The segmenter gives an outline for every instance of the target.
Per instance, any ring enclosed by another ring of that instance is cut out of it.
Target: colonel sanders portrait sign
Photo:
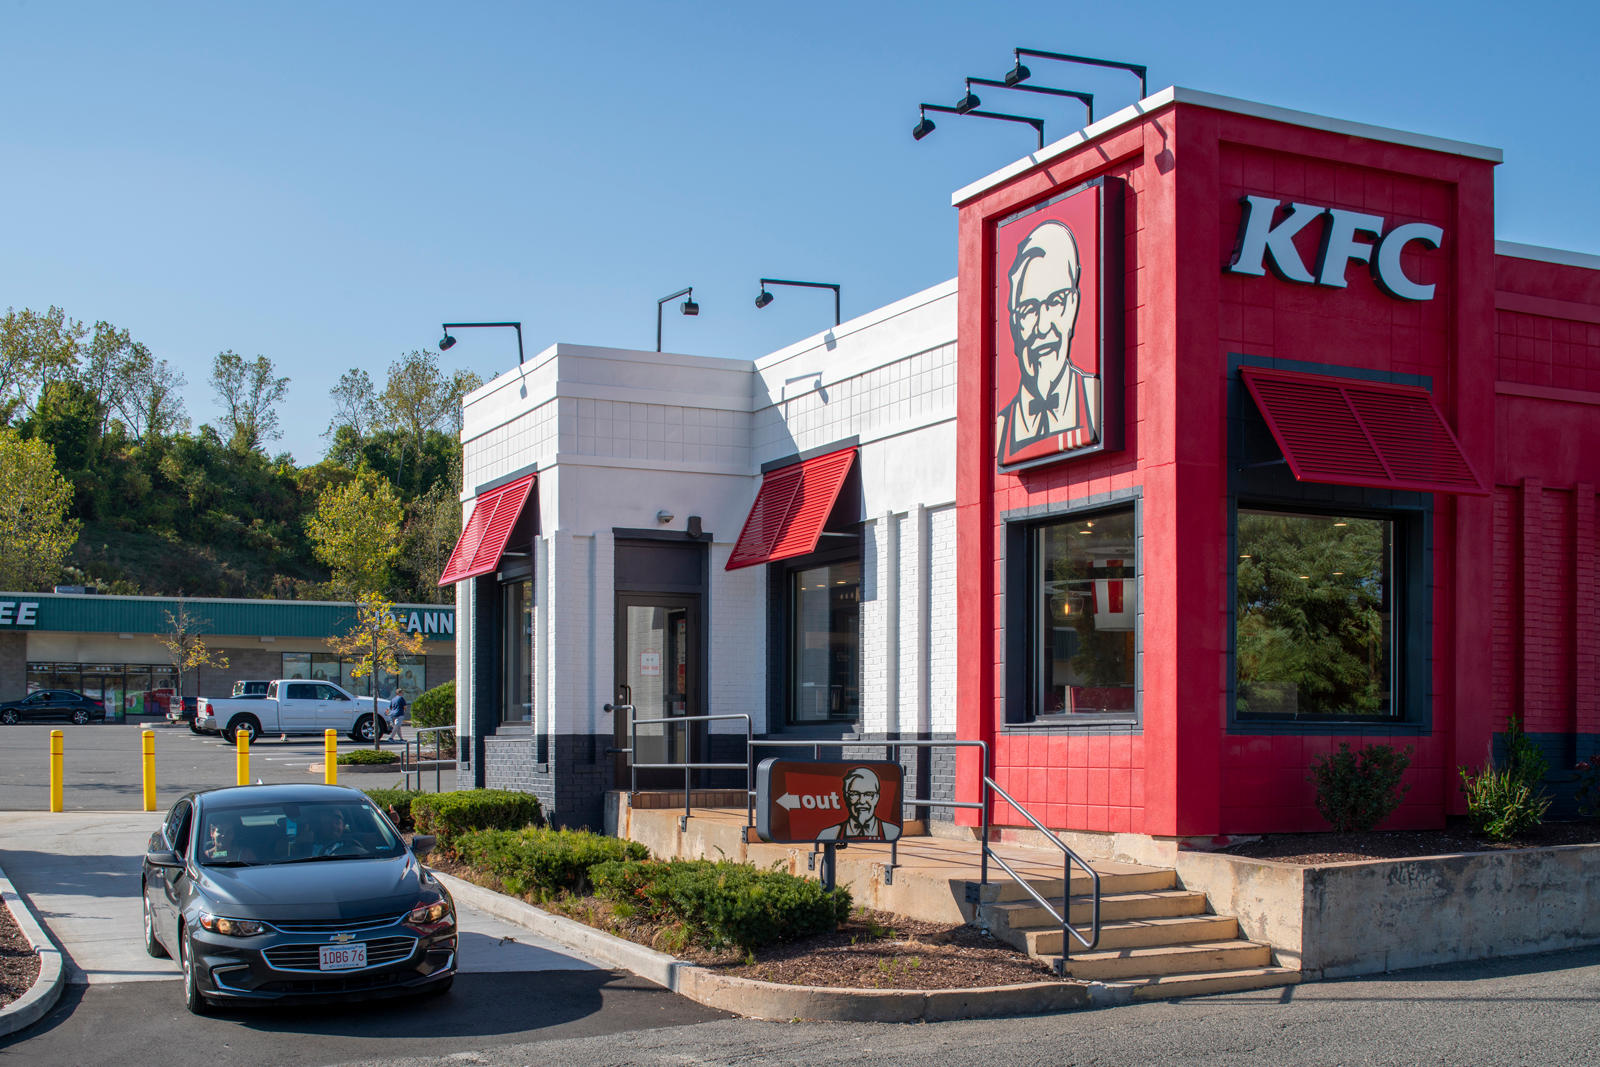
[[[997,228],[994,301],[996,458],[1001,470],[1014,469],[1120,446],[1121,390],[1121,183],[1103,178],[1001,221]]]

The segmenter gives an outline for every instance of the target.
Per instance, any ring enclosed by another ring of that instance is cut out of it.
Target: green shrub
[[[363,790],[376,806],[388,813],[396,828],[405,833],[414,829],[411,813],[412,799],[419,795],[405,789],[380,788]]]
[[[507,891],[517,895],[533,893],[546,898],[562,891],[581,895],[589,891],[589,870],[597,864],[622,860],[641,860],[648,857],[648,850],[639,843],[583,831],[530,827],[518,830],[480,830],[463,833],[451,843],[457,860],[496,877]]]
[[[766,945],[832,931],[848,917],[852,900],[848,889],[823,890],[820,883],[775,870],[760,870],[752,865],[724,861],[650,860],[604,863],[591,868],[590,877],[598,896],[634,907],[655,921],[684,924],[691,936],[714,949],[732,946],[749,953]]]
[[[1514,712],[1509,716],[1505,734],[1506,756],[1506,768],[1515,779],[1533,788],[1539,787],[1548,774],[1549,766],[1546,756],[1527,736],[1520,716]]]
[[[1353,753],[1348,743],[1340,743],[1339,751],[1319,758],[1312,766],[1310,780],[1316,784],[1316,803],[1318,810],[1338,833],[1369,831],[1395,810],[1409,787],[1401,784],[1402,774],[1409,765],[1412,748],[1398,750],[1388,744],[1374,744]]]
[[[414,795],[411,804],[411,816],[417,832],[435,834],[445,843],[470,830],[493,829],[515,830],[544,821],[538,799],[533,795],[516,791],[483,789]]]
[[[456,720],[456,683],[452,680],[430,689],[419,695],[409,708],[410,718],[414,728],[453,726]],[[451,729],[436,735],[428,735],[438,737],[440,750],[453,751],[455,744],[455,731]]]
[[[398,754],[390,750],[355,749],[338,755],[335,762],[339,765],[374,765],[396,763],[399,759]]]
[[[1550,805],[1550,799],[1542,794],[1536,795],[1533,786],[1520,778],[1509,768],[1500,771],[1488,766],[1476,774],[1463,767],[1459,771],[1467,804],[1469,822],[1475,831],[1495,841],[1509,840],[1539,825]]]
[[[1577,764],[1576,798],[1579,814],[1589,818],[1600,818],[1600,754]]]

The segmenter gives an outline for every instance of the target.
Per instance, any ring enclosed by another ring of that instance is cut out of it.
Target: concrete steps
[[[1093,952],[1071,941],[1064,967],[1070,977],[1132,986],[1134,999],[1160,999],[1281,986],[1299,981],[1299,971],[1273,965],[1270,946],[1240,938],[1237,919],[1212,913],[1203,894],[1177,888],[1175,871],[1156,868],[1136,868],[1126,864],[1110,864],[1101,872],[1100,935]],[[1008,881],[1007,885],[984,887],[986,899],[979,903],[977,921],[998,938],[1039,959],[1061,962],[1064,935],[1057,921],[1018,884]],[[1089,879],[1074,877],[1068,920],[1083,930],[1093,918]],[[1029,881],[1059,913],[1064,906],[1061,878]]]

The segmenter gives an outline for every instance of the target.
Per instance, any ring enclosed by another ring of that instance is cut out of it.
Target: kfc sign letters
[[[1121,182],[1103,178],[1003,220],[996,227],[993,304],[995,448],[998,468],[1006,470],[1120,446],[1121,380]]]
[[[1281,200],[1246,194],[1236,250],[1226,270],[1236,274],[1263,276],[1265,261],[1269,260],[1275,274],[1287,281],[1341,288],[1346,287],[1346,268],[1351,260],[1367,263],[1374,280],[1385,292],[1398,299],[1421,301],[1432,299],[1436,286],[1417,282],[1405,273],[1400,259],[1407,244],[1418,243],[1434,249],[1440,248],[1444,232],[1438,226],[1417,222],[1399,225],[1385,232],[1385,219],[1381,216],[1296,202],[1290,204],[1288,214],[1274,223]],[[1326,216],[1328,220],[1323,231],[1314,272],[1308,270],[1293,239],[1313,221]],[[1360,233],[1377,239],[1375,243],[1358,240]]]
[[[757,768],[757,835],[763,841],[782,843],[869,841],[894,841],[901,835],[902,769],[898,763],[883,761],[818,762],[765,759]]]

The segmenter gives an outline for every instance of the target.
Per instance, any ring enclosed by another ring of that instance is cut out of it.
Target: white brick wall
[[[888,543],[883,516],[865,523],[862,529],[861,592],[859,632],[861,731],[875,733],[887,730],[887,670],[895,637],[888,630],[889,613],[883,575],[895,565],[888,557]]]
[[[707,706],[709,714],[751,714],[754,733],[767,732],[765,669],[767,653],[766,576],[764,567],[748,567],[729,572],[724,568],[733,546],[731,541],[710,545],[711,591],[707,611],[709,683]],[[743,725],[736,721],[710,723],[713,733],[742,733]]]
[[[957,656],[964,652],[956,647],[957,600],[955,510],[952,504],[929,510],[930,537],[929,684],[929,701],[931,712],[931,730],[937,734],[954,734],[956,730],[956,693],[955,680]],[[973,654],[974,650],[966,650],[964,654]]]

